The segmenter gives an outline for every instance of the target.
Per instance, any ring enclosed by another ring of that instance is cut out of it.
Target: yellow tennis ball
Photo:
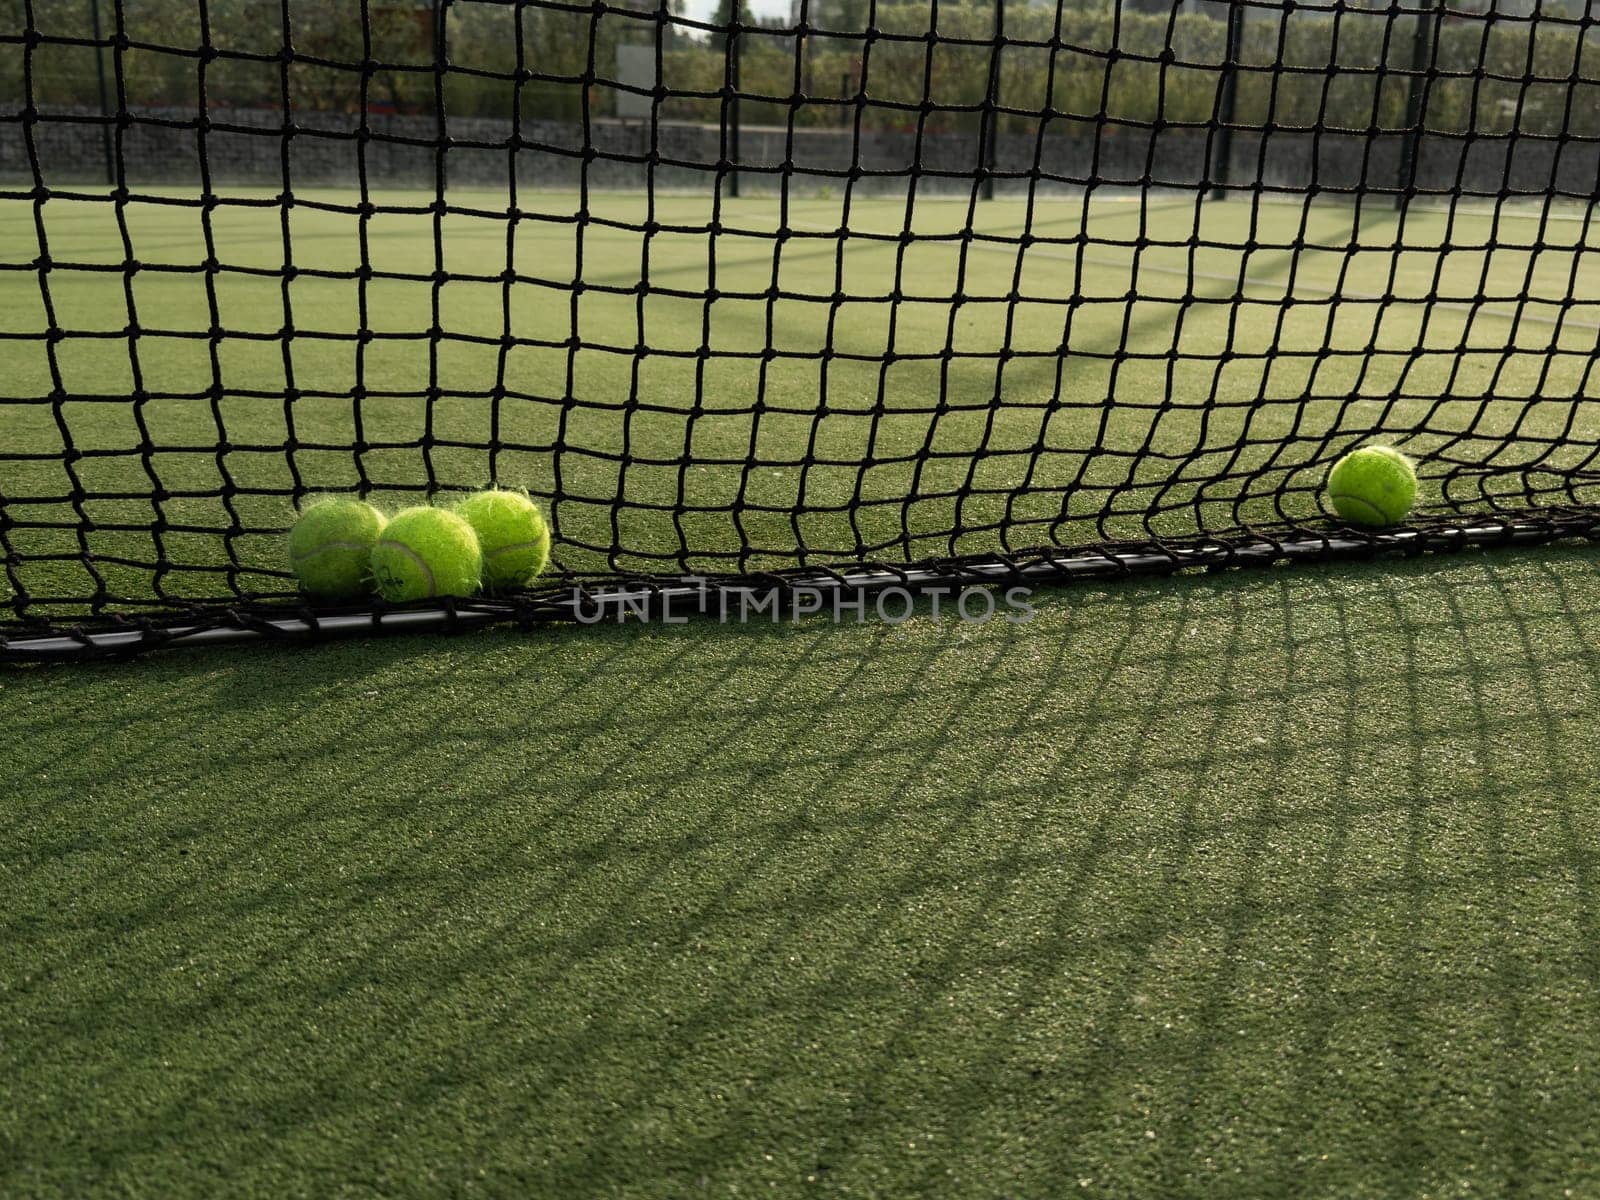
[[[524,586],[545,569],[549,558],[550,532],[539,506],[521,491],[489,490],[474,494],[457,504],[454,511],[468,522],[476,532],[483,556],[483,583],[489,590],[504,590]]]
[[[1400,451],[1388,446],[1370,446],[1358,449],[1342,457],[1330,471],[1327,483],[1329,498],[1340,517],[1352,524],[1374,528],[1400,522],[1409,512],[1416,496],[1417,481],[1412,461]]]
[[[372,552],[372,572],[379,594],[388,601],[403,602],[444,596],[469,597],[479,589],[482,558],[476,534],[465,520],[449,511],[428,507],[413,507],[396,514],[384,529]]]
[[[297,519],[288,536],[289,563],[303,591],[327,599],[352,599],[369,591],[371,554],[386,521],[381,513],[370,504],[350,498],[325,498],[309,504]]]

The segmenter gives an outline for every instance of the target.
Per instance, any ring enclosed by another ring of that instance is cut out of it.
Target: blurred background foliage
[[[747,125],[847,126],[859,119],[864,129],[954,131],[974,128],[995,79],[1002,132],[1032,132],[1041,118],[1102,124],[1203,124],[1217,119],[1228,33],[1221,5],[1147,13],[1105,2],[1055,8],[1012,2],[1004,14],[1005,47],[995,48],[993,3],[886,3],[869,10],[866,0],[813,0],[780,23],[756,21],[741,0],[722,0],[716,22],[692,22],[676,11],[456,0],[439,19],[432,3],[325,0],[100,0],[100,43],[93,36],[93,0],[0,1],[0,104],[15,114],[31,96],[42,110],[98,107],[97,54],[103,64],[110,108],[287,108],[298,113],[434,113],[439,95],[453,116],[504,116],[520,103],[524,120],[606,120],[627,112],[621,81],[643,92],[666,88],[654,111],[662,121],[718,122],[730,99],[732,55],[738,53],[741,118]],[[1236,76],[1239,125],[1386,131],[1404,126],[1414,31],[1422,20],[1429,64],[1424,127],[1449,133],[1600,136],[1600,43],[1580,21],[1455,13],[1439,21],[1407,11],[1249,5]],[[655,66],[647,78],[619,79],[618,46],[652,46]],[[449,70],[436,72],[435,43],[441,31]]]

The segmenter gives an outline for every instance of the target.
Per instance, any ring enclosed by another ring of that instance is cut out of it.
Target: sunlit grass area
[[[1594,457],[1597,423],[1590,378],[1600,321],[1600,277],[1589,223],[1519,210],[1399,213],[1376,205],[1062,197],[986,201],[684,196],[522,194],[458,193],[436,214],[431,193],[385,193],[371,211],[351,192],[306,192],[288,209],[264,193],[230,192],[208,206],[186,192],[145,196],[121,206],[77,197],[0,206],[6,533],[20,590],[57,613],[100,603],[286,592],[280,533],[307,492],[361,489],[387,504],[497,482],[527,487],[551,505],[561,569],[584,574],[762,568],[806,562],[923,557],[1318,520],[1320,482],[1330,459],[1358,441],[1381,436],[1422,459],[1425,507],[1460,509],[1590,497],[1578,474]]]

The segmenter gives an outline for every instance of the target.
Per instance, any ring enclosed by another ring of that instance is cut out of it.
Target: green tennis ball
[[[427,507],[413,507],[396,514],[385,528],[372,553],[372,572],[379,594],[388,601],[403,602],[443,596],[468,597],[479,589],[482,558],[476,534],[465,520],[449,511]]]
[[[466,520],[476,532],[483,555],[483,582],[491,591],[522,587],[543,571],[549,559],[550,531],[538,506],[524,493],[505,490],[490,490],[474,494],[456,505],[455,512]]]
[[[1413,464],[1406,455],[1389,446],[1371,446],[1358,449],[1342,457],[1329,472],[1327,487],[1332,505],[1341,518],[1352,524],[1373,528],[1385,526],[1402,520],[1410,510],[1416,495],[1417,481]]]
[[[304,592],[330,599],[351,599],[367,593],[369,583],[371,554],[386,521],[381,513],[370,504],[350,498],[328,498],[313,503],[300,514],[288,537],[289,563]]]

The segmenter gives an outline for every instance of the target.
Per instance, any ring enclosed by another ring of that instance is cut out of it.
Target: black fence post
[[[1395,207],[1403,210],[1415,188],[1422,130],[1430,73],[1433,61],[1431,50],[1436,41],[1444,0],[1438,0],[1437,6],[1429,10],[1418,8],[1413,36],[1406,116],[1396,187]]]
[[[732,94],[728,110],[728,150],[731,169],[728,178],[727,194],[732,198],[740,195],[741,127],[741,110],[740,99],[743,38],[740,20],[744,5],[736,2],[729,7],[732,26],[727,32],[728,71]]]
[[[1245,5],[1237,0],[1229,6],[1227,33],[1227,45],[1219,99],[1215,178],[1210,198],[1217,201],[1226,197],[1231,170],[1232,144],[1234,127],[1236,123],[1238,77],[1240,66]]]
[[[445,80],[448,64],[447,19],[449,0],[433,0],[431,52],[435,85],[434,105],[437,136],[436,149],[436,186],[439,198],[443,200],[448,184],[449,163],[447,151],[448,119],[445,97]]]
[[[995,172],[997,167],[998,107],[1000,99],[1003,49],[997,44],[992,52],[991,70],[987,100],[981,133],[985,174],[981,189],[982,199],[993,199],[995,194]],[[1004,0],[994,0],[992,35],[998,44],[1004,33]]]
[[[101,139],[108,186],[115,187],[117,182],[114,147],[104,62],[104,48],[102,44],[102,28],[100,0],[90,0],[92,35],[95,46],[95,60],[98,101],[101,119]],[[122,0],[112,0],[118,4]]]

